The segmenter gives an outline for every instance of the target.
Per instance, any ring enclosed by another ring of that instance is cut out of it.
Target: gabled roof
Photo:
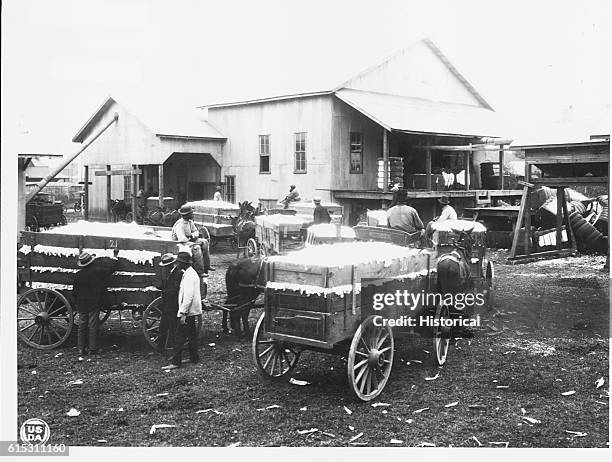
[[[185,111],[169,109],[166,105],[162,111],[159,104],[155,104],[150,108],[142,108],[133,112],[130,108],[138,106],[132,103],[128,107],[119,102],[114,98],[110,96],[104,100],[101,106],[97,109],[79,131],[73,137],[72,141],[81,143],[85,141],[92,129],[113,104],[119,104],[126,108],[132,115],[138,119],[156,135],[162,138],[189,138],[225,140],[227,138],[223,135],[207,121],[199,120],[194,114],[192,115]]]
[[[360,72],[336,87],[328,90],[314,91],[289,94],[271,97],[205,105],[199,107],[200,109],[207,108],[218,108],[243,105],[256,104],[275,101],[333,94],[345,88],[349,88],[359,79],[377,70],[395,59],[399,56],[414,49],[418,46],[425,46],[448,70],[457,80],[473,97],[481,107],[493,111],[493,109],[480,93],[475,89],[430,39],[426,38],[415,43],[408,47],[401,49],[374,65]]]

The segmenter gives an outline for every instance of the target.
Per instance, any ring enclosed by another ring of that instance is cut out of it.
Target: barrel
[[[602,234],[592,225],[588,222],[577,212],[572,212],[569,217],[571,226],[577,241],[581,242],[587,246],[592,246],[602,239]]]

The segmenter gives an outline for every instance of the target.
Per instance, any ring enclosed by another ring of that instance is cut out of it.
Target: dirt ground
[[[482,326],[475,330],[474,338],[457,340],[451,348],[448,362],[440,369],[433,363],[431,339],[403,338],[396,341],[396,354],[391,377],[383,393],[372,403],[362,403],[352,397],[346,377],[346,358],[311,352],[302,354],[295,377],[310,384],[270,383],[260,378],[251,356],[250,343],[221,333],[219,312],[205,313],[200,349],[201,363],[170,372],[160,370],[168,361],[152,351],[127,310],[120,323],[116,311],[103,327],[101,337],[103,352],[99,357],[78,359],[75,333],[63,347],[50,351],[33,350],[20,342],[18,349],[19,423],[36,416],[50,423],[52,443],[93,446],[327,446],[558,447],[607,447],[609,443],[609,274],[601,271],[606,257],[584,256],[511,266],[505,263],[506,251],[489,252],[496,265],[496,311],[482,314]],[[211,276],[210,297],[219,299],[223,297],[225,268],[234,255],[215,253],[212,259],[218,270]],[[149,429],[156,424],[174,425],[151,434]],[[251,311],[251,327],[261,313],[260,309]],[[72,407],[81,413],[74,418],[66,415]],[[69,384],[80,378],[82,385]]]

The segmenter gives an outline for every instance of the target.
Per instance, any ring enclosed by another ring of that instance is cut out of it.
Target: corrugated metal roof
[[[479,106],[475,106],[434,101],[413,97],[384,94],[343,88],[334,94],[343,101],[387,129],[399,131],[479,137],[483,136],[496,137],[502,136],[502,132],[495,112]]]
[[[114,98],[109,96],[71,140],[75,142],[83,143],[95,125],[111,106],[115,103],[122,105],[152,131],[156,136],[165,137],[196,138],[225,140],[227,138],[208,122],[197,118],[195,112],[172,108],[167,105],[161,105],[154,101],[149,105],[132,101],[126,105]]]

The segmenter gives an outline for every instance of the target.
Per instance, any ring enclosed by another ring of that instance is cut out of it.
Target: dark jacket
[[[162,278],[161,288],[162,292],[162,307],[165,312],[176,317],[176,313],[178,312],[178,301],[180,285],[184,271],[176,267],[172,267],[165,278]]]
[[[326,208],[321,205],[322,204],[317,204],[315,207],[313,216],[314,220],[314,224],[329,223],[331,222],[331,218]]]
[[[100,307],[100,303],[105,294],[110,277],[119,267],[119,260],[107,257],[97,258],[89,265],[79,270],[75,276],[72,292],[77,310],[87,312]]]

